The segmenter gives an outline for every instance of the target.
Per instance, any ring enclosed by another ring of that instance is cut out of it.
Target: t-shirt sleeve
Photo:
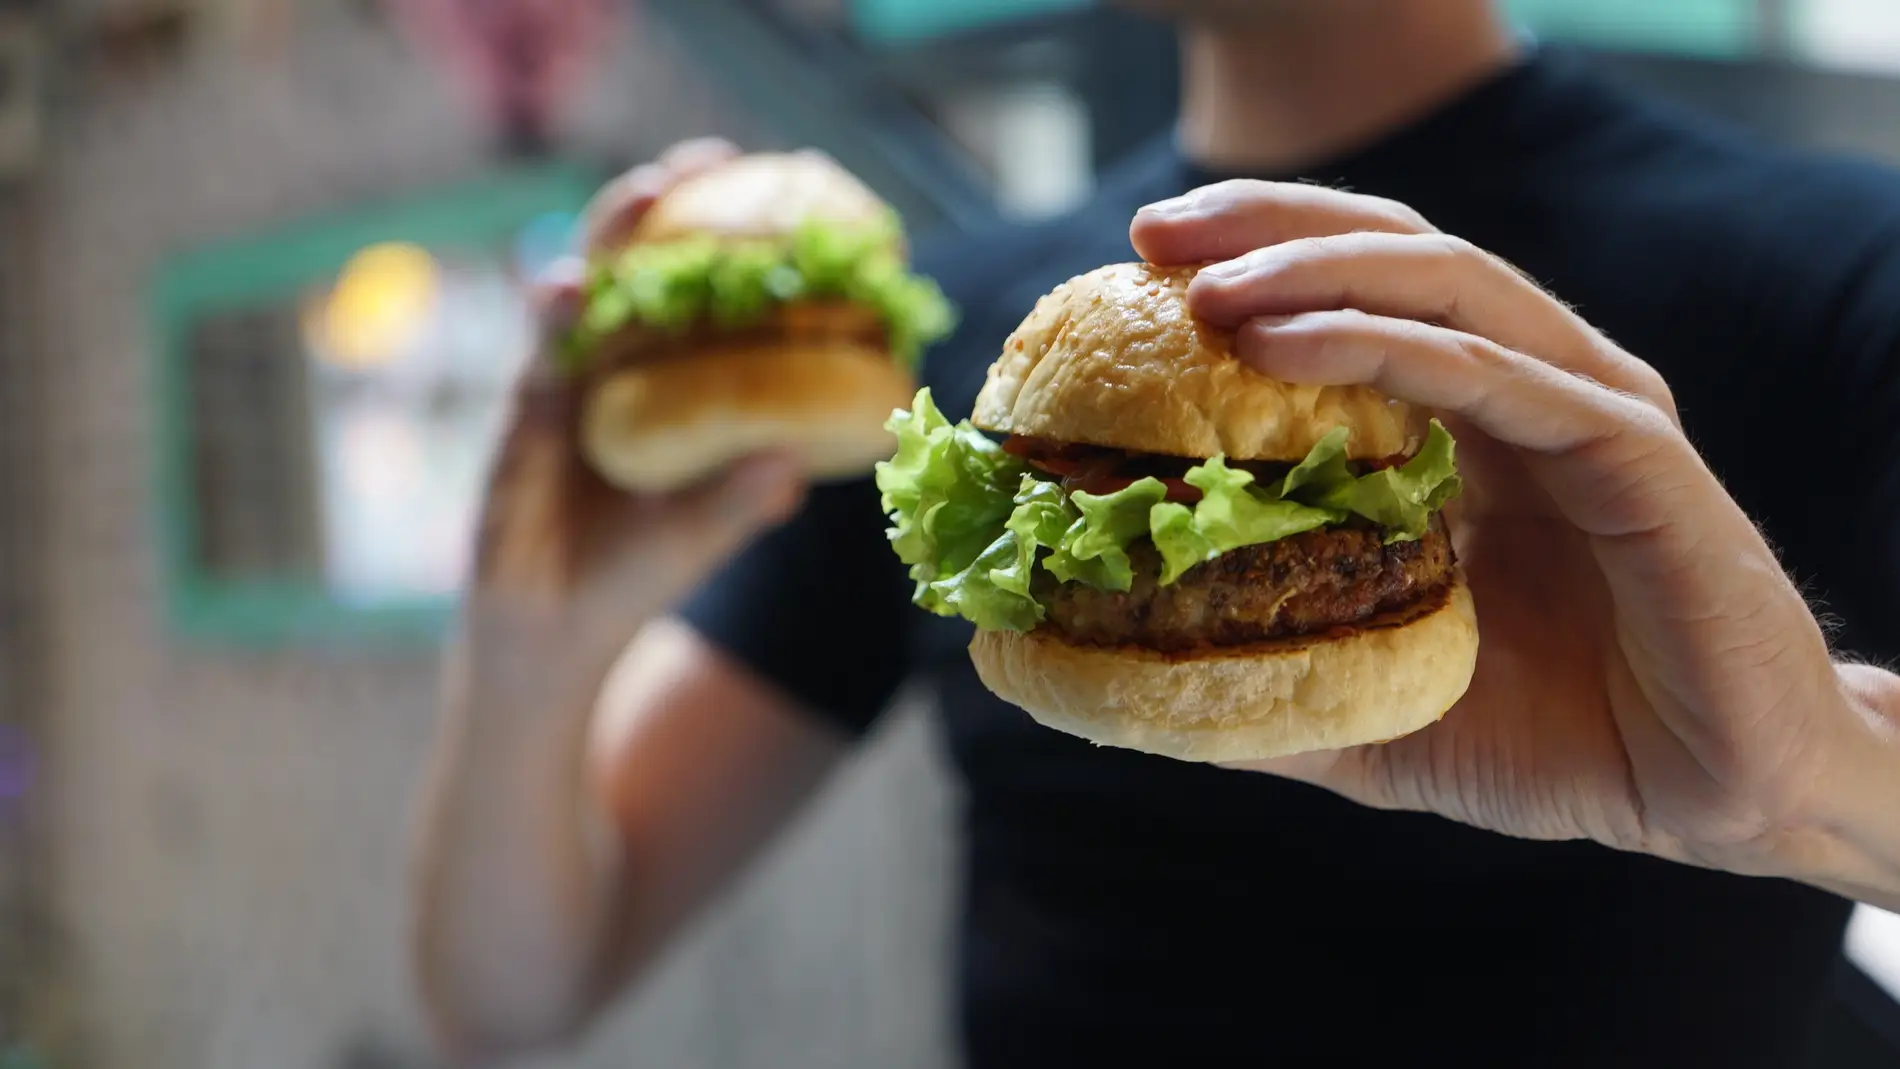
[[[756,540],[697,590],[679,612],[697,632],[811,712],[854,737],[870,728],[908,672],[908,651],[913,609],[908,602],[908,580],[885,538],[878,493],[869,479],[812,488],[800,513]]]

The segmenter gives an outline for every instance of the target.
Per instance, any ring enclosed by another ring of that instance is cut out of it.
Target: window
[[[1891,0],[1800,0],[1790,9],[1790,38],[1797,55],[1817,65],[1854,70],[1900,73],[1900,5]]]
[[[1505,0],[1507,9],[1529,30],[1538,36],[1613,49],[1721,57],[1747,57],[1767,52],[1784,53],[1798,63],[1832,69],[1900,74],[1900,4],[1889,0]]]
[[[851,17],[854,29],[866,38],[885,44],[916,40],[955,31],[971,29],[985,24],[1083,7],[1089,0],[851,0]]]
[[[1743,55],[1756,49],[1759,39],[1761,0],[1507,0],[1506,8],[1527,28],[1539,36],[1610,48],[1720,56]]]
[[[575,215],[597,180],[580,168],[556,167],[493,175],[394,204],[369,206],[180,254],[161,271],[153,301],[157,329],[161,530],[170,622],[182,634],[248,643],[378,636],[434,636],[461,582],[487,455],[505,414],[510,386],[533,341],[524,279],[568,245]]]

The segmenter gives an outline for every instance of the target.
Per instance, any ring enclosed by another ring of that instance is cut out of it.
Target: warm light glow
[[[438,287],[438,266],[426,250],[410,244],[388,243],[364,248],[347,263],[317,317],[319,351],[329,361],[351,368],[374,368],[399,359],[427,325]]]

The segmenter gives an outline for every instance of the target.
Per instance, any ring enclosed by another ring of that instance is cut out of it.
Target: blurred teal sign
[[[1723,56],[1749,53],[1758,43],[1759,0],[1504,0],[1504,6],[1519,22],[1541,36],[1608,47]],[[1090,0],[850,0],[854,27],[863,38],[886,44],[908,43],[1008,20],[1088,6]]]
[[[906,43],[1013,19],[1088,6],[1089,0],[851,0],[853,25],[858,34],[867,39],[887,44]]]
[[[1720,56],[1742,55],[1754,51],[1759,41],[1759,0],[1507,0],[1505,7],[1522,24],[1540,36],[1611,48]]]

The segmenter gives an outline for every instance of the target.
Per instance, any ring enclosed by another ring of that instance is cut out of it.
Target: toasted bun
[[[915,383],[883,347],[866,338],[863,309],[794,301],[745,334],[724,338],[714,329],[682,341],[655,340],[634,327],[602,342],[607,352],[640,350],[626,369],[609,373],[590,387],[581,427],[582,453],[605,478],[626,490],[664,492],[693,483],[744,456],[764,450],[788,450],[802,457],[808,477],[823,481],[865,474],[895,448],[883,426],[895,409],[910,405]],[[645,212],[629,240],[636,245],[704,235],[734,240],[788,238],[806,221],[872,226],[887,222],[891,210],[878,196],[827,156],[809,152],[744,155],[679,183]]]
[[[634,243],[658,242],[705,234],[733,238],[775,238],[791,236],[805,222],[815,220],[844,225],[877,225],[888,216],[890,209],[874,192],[828,157],[812,151],[794,153],[745,155],[676,184],[643,215],[631,238]]]
[[[822,481],[862,474],[891,455],[895,442],[883,427],[894,409],[908,406],[914,388],[908,374],[881,350],[844,343],[797,341],[783,344],[714,346],[610,374],[590,391],[582,417],[581,444],[585,457],[610,483],[635,492],[666,492],[694,483],[737,459],[763,450],[784,448],[802,457],[808,477]]]
[[[1334,427],[1349,427],[1348,454],[1351,459],[1377,459],[1416,450],[1426,426],[1422,413],[1362,386],[1296,386],[1274,380],[1242,364],[1233,353],[1233,334],[1207,326],[1190,315],[1184,298],[1195,269],[1165,270],[1138,263],[1102,267],[1066,282],[1044,297],[1008,340],[975,403],[972,422],[984,430],[1174,456],[1209,457],[1219,454],[1238,460],[1299,460]]]
[[[984,685],[1046,726],[1099,743],[1200,763],[1256,760],[1393,740],[1435,723],[1463,695],[1473,674],[1479,638],[1472,598],[1460,575],[1447,595],[1418,611],[1354,631],[1348,636],[1266,644],[1205,656],[1183,657],[1136,649],[1073,646],[1047,632],[979,631],[971,647],[972,660]]]

